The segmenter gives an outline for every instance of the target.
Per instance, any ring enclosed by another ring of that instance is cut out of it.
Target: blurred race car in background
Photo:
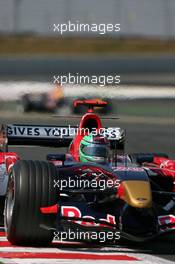
[[[113,234],[105,242],[115,243],[120,238],[137,242],[146,242],[156,237],[175,232],[175,162],[164,153],[132,154],[124,153],[125,134],[124,129],[117,127],[103,127],[101,118],[93,112],[93,107],[104,107],[106,102],[84,101],[74,102],[90,106],[88,112],[81,118],[79,127],[71,127],[71,133],[69,126],[19,125],[8,125],[5,133],[2,126],[2,145],[6,145],[5,151],[0,154],[6,169],[7,183],[3,193],[7,192],[4,213],[7,238],[12,244],[25,245],[47,245],[52,241],[56,231],[58,239],[62,232],[82,232],[99,234],[96,239],[98,243],[102,232]],[[85,133],[91,132],[94,128],[98,131],[104,132],[110,143],[111,156],[107,163],[101,164],[94,162],[80,162],[79,155],[79,149],[80,143],[85,134],[80,132],[84,129]],[[17,153],[8,153],[8,144],[60,147],[69,147],[69,153],[48,154],[45,161],[21,160]],[[82,181],[86,183],[83,187],[78,185],[70,186],[70,180],[78,183]],[[104,182],[103,189],[99,183]],[[64,182],[64,186],[60,184]]]
[[[23,95],[21,99],[23,107],[24,112],[29,112],[33,111],[40,112],[54,112],[60,107],[62,107],[65,103],[65,99],[62,87],[59,85],[58,85],[54,87],[54,89],[46,93],[28,93]]]
[[[49,112],[53,113],[58,111],[59,113],[59,109],[64,106],[64,107],[67,106],[70,112],[74,114],[82,114],[86,112],[86,106],[83,104],[72,104],[72,101],[76,99],[74,98],[68,97],[66,99],[64,94],[63,89],[61,85],[57,85],[54,89],[46,93],[28,93],[23,95],[21,99],[24,112],[32,112],[30,111],[39,112]],[[82,98],[84,97],[78,99],[76,98],[77,101],[92,100],[96,102],[101,102],[106,101],[106,103],[105,107],[101,107],[97,106],[93,109],[97,112],[101,114],[108,114],[112,113],[113,109],[113,103],[111,99],[107,98],[92,98],[91,96],[87,97],[86,95],[86,98]]]

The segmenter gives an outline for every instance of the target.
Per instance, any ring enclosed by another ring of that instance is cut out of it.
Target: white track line
[[[0,261],[1,261],[6,264],[69,264],[73,261],[72,260],[68,260],[64,259],[65,260],[59,259],[0,259]],[[159,257],[151,256],[137,255],[138,258],[143,259],[140,261],[121,261],[114,260],[116,261],[111,260],[110,259],[109,264],[119,263],[120,264],[124,264],[128,263],[135,264],[173,264],[174,262],[163,259],[157,258]],[[81,264],[79,263],[88,264],[95,264],[97,263],[102,264],[106,264],[106,261],[100,260],[83,260],[73,259],[74,264]]]
[[[174,262],[163,259],[160,258],[152,255],[146,254],[134,253],[133,250],[126,248],[120,248],[109,247],[99,248],[99,252],[97,253],[91,251],[91,249],[81,249],[86,251],[76,250],[72,250],[68,249],[68,250],[56,248],[42,248],[22,247],[0,247],[0,252],[25,252],[46,253],[78,253],[85,254],[89,253],[95,255],[101,254],[106,255],[104,254],[111,255],[123,255],[123,250],[128,257],[134,257],[138,259],[144,264],[169,264],[174,263]],[[2,263],[9,264],[49,264],[47,263],[56,264],[70,264],[71,260],[59,259],[44,259],[40,258],[32,259],[21,259],[17,258],[13,259],[9,258],[0,258],[0,261],[2,261]],[[98,261],[89,260],[82,260],[74,259],[74,263],[77,264],[81,263],[85,264],[92,263],[90,264],[95,264]],[[126,264],[127,260],[123,261],[116,260],[114,261],[110,260],[110,263],[112,264],[117,262],[121,264]],[[99,264],[103,264],[106,263],[106,260],[98,260]],[[130,263],[137,264],[140,262],[132,260],[128,262]]]
[[[127,248],[118,246],[114,247],[102,247],[100,248],[96,247],[97,253],[93,251],[89,248],[85,247],[78,248],[74,250],[70,248],[67,249],[63,248],[58,248],[58,246],[57,246],[53,248],[45,248],[23,247],[8,247],[0,246],[0,252],[17,252],[52,253],[75,253],[99,255],[99,254],[108,255],[125,255],[127,256],[136,258],[140,260],[141,261],[135,261],[133,260],[129,261],[125,260],[125,261],[118,260],[112,261],[114,260],[109,260],[110,264],[116,264],[117,262],[121,264],[126,264],[127,262],[135,264],[141,263],[146,264],[171,264],[175,262],[171,261],[157,257],[153,255],[147,254],[136,253],[137,250]],[[5,264],[49,264],[69,264],[73,261],[71,259],[65,260],[67,259],[48,259],[38,258],[32,259],[26,258],[28,259],[13,258],[15,259],[7,258],[0,258],[0,262],[1,262]],[[96,264],[97,260],[84,260],[74,259],[74,264],[81,264],[79,263],[88,264]],[[98,264],[106,264],[106,260],[98,260]],[[0,241],[7,241],[6,237],[1,236],[3,237],[0,237]],[[94,246],[93,250],[96,248]]]
[[[114,86],[104,86],[104,87],[88,85],[65,85],[63,88],[66,97],[77,97],[86,96],[101,97],[102,94],[104,98],[105,97],[123,99],[128,99],[151,98],[175,98],[175,89],[171,87],[167,86],[163,87],[151,86],[135,86],[121,85],[113,87]],[[15,100],[20,99],[21,95],[30,92],[46,92],[52,89],[54,85],[48,82],[43,82],[29,81],[31,82],[23,81],[0,81],[0,100]],[[9,94],[9,89],[10,91],[10,97]]]

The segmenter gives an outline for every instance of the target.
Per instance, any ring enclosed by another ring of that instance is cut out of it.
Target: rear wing
[[[73,105],[75,108],[79,105],[89,106],[88,107],[88,112],[93,112],[94,108],[97,107],[102,107],[100,108],[106,107],[108,103],[107,102],[100,99],[90,99],[88,100],[74,100]]]
[[[1,150],[6,151],[9,145],[25,145],[38,146],[61,147],[69,147],[71,142],[77,134],[79,130],[79,126],[54,126],[34,125],[12,124],[5,125],[1,125],[0,136],[0,146]],[[112,145],[117,142],[122,143],[125,137],[125,132],[123,129],[116,127],[109,127],[104,129],[100,132],[108,138]]]
[[[84,105],[90,107],[103,107],[107,106],[108,103],[106,101],[99,99],[91,99],[87,100],[74,100],[73,104],[75,108],[76,107],[79,105]]]

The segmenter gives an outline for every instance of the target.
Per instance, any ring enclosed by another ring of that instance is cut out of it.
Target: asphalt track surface
[[[173,118],[158,118],[128,117],[124,117],[119,120],[105,120],[103,124],[105,126],[120,126],[126,129],[127,133],[127,137],[126,152],[165,152],[171,155],[169,156],[175,157],[174,151],[175,149],[175,123]],[[75,254],[83,253],[94,254],[101,252],[103,256],[106,253],[115,253],[116,256],[123,254],[128,257],[131,257],[133,263],[138,260],[143,260],[144,263],[169,263],[170,260],[172,264],[175,260],[175,237],[171,236],[155,240],[146,244],[126,244],[114,246],[106,246],[101,248],[94,246],[89,247],[87,246],[63,246],[63,252],[67,254],[67,253],[71,252],[75,253],[74,260],[81,257]],[[44,115],[37,116],[35,115],[18,115],[10,113],[5,115],[1,112],[0,118],[0,122],[13,123],[49,124],[62,125],[74,125],[78,124],[79,119],[75,118],[74,119],[66,118],[50,118]],[[47,153],[65,152],[67,149],[55,149],[35,147],[16,147],[11,148],[11,150],[18,152],[23,159],[44,159]],[[12,260],[8,262],[6,258],[1,260],[6,263],[48,263],[46,260],[40,261],[36,259],[29,262],[27,259],[22,261],[18,255],[19,258],[14,262]],[[115,263],[118,259],[118,263],[125,263],[130,259],[125,258],[123,262],[120,258],[115,258]],[[52,261],[50,258],[49,263],[70,263],[62,260]],[[1,254],[5,249],[0,247],[0,256],[4,257]],[[136,258],[135,261],[132,257]],[[80,264],[80,261],[76,262]]]

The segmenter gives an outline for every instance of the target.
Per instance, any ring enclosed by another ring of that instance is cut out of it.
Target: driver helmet
[[[109,141],[106,137],[99,135],[94,135],[91,133],[88,135],[84,136],[80,143],[79,150],[79,158],[81,162],[89,162],[104,163],[108,162],[109,158],[109,153],[110,149],[109,145]]]

